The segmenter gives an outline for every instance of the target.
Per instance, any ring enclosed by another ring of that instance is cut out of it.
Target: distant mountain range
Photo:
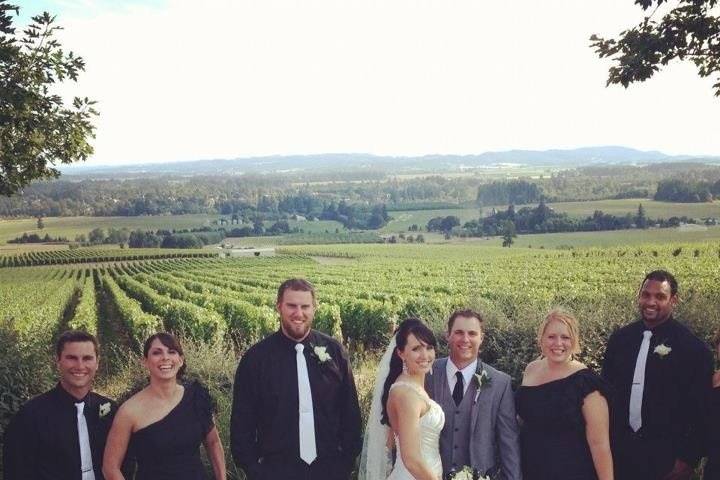
[[[720,157],[683,155],[671,156],[658,151],[643,151],[617,146],[603,146],[563,150],[515,150],[496,152],[487,152],[475,155],[428,155],[416,157],[398,156],[380,156],[368,154],[328,154],[273,156],[176,162],[110,166],[96,166],[79,164],[59,167],[65,175],[100,175],[105,176],[143,174],[160,175],[164,174],[185,175],[234,175],[252,173],[277,173],[293,171],[344,170],[358,171],[413,172],[446,172],[467,169],[515,164],[527,166],[550,166],[573,167],[602,164],[643,164],[686,161],[716,163],[720,162]]]

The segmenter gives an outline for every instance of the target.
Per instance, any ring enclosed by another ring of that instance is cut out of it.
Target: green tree
[[[55,24],[55,17],[46,12],[32,18],[32,22],[20,35],[16,35],[12,21],[19,11],[19,7],[0,0],[0,193],[9,197],[34,179],[58,177],[60,172],[54,167],[59,163],[66,164],[85,159],[94,152],[88,140],[94,137],[94,127],[90,120],[98,112],[93,108],[94,102],[86,98],[74,98],[71,106],[66,106],[62,98],[52,92],[55,85],[66,80],[76,81],[79,73],[86,68],[83,59],[63,50],[55,37],[60,27]]]
[[[642,229],[646,229],[648,226],[647,216],[646,215],[645,210],[641,203],[640,203],[638,207],[637,215],[635,221],[635,222],[638,228]]]
[[[590,41],[600,58],[608,57],[616,62],[610,67],[607,84],[620,84],[627,88],[630,83],[648,79],[663,66],[673,60],[690,61],[695,64],[701,78],[720,73],[720,18],[716,9],[719,0],[679,0],[674,7],[667,7],[667,11],[658,21],[654,18],[663,5],[669,3],[665,0],[634,0],[646,11],[653,9],[647,17],[638,25],[622,32],[617,39],[606,39],[592,34]],[[717,82],[713,86],[716,96],[720,96],[720,75]]]
[[[105,233],[103,229],[98,227],[90,231],[88,235],[88,241],[93,244],[100,244],[104,242],[106,238]]]
[[[37,219],[37,229],[44,229],[44,222],[42,216],[38,216]]]
[[[514,238],[517,237],[515,224],[510,220],[506,220],[502,225],[502,232],[503,240],[502,247],[510,247],[514,242]]]

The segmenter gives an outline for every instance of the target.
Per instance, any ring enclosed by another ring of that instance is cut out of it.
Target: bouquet
[[[478,470],[468,466],[464,466],[459,470],[451,470],[446,477],[446,480],[492,480],[489,476],[481,476]]]

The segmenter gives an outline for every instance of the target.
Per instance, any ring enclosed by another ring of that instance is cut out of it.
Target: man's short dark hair
[[[316,302],[316,298],[314,286],[308,281],[304,279],[298,278],[293,278],[285,281],[280,285],[278,289],[276,303],[279,304],[282,302],[283,295],[286,290],[303,291],[310,292],[314,303]]]
[[[448,332],[451,332],[455,321],[459,317],[476,318],[479,322],[482,328],[484,322],[483,318],[481,314],[471,309],[458,309],[453,312],[450,316],[447,323]]]
[[[671,295],[674,296],[677,294],[678,288],[678,284],[674,276],[670,273],[664,270],[656,270],[647,274],[643,280],[640,289],[641,291],[646,282],[650,280],[654,281],[663,282],[668,282],[671,289]]]
[[[62,333],[58,338],[55,346],[56,356],[59,360],[64,349],[65,344],[76,342],[90,342],[93,344],[96,356],[99,356],[99,345],[96,337],[88,332],[76,330],[70,330]]]

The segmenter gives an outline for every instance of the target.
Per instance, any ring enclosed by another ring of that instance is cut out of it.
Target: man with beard
[[[336,480],[348,479],[361,446],[361,418],[356,390],[347,354],[341,345],[330,336],[311,329],[316,307],[315,291],[310,283],[302,279],[291,279],[282,283],[278,290],[276,306],[281,322],[280,330],[251,347],[241,359],[235,377],[231,426],[231,449],[236,464],[244,470],[249,480],[285,478],[303,480],[321,479]]]
[[[641,284],[637,300],[641,319],[614,332],[608,342],[603,364],[602,375],[614,390],[611,424],[611,440],[616,480],[685,480],[690,478],[702,454],[701,435],[705,400],[711,388],[712,368],[712,356],[704,343],[673,317],[673,310],[678,301],[678,285],[672,274],[658,269],[648,274]]]

